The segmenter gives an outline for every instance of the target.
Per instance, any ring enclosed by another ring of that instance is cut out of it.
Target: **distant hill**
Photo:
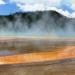
[[[73,31],[75,27],[75,19],[69,18],[65,16],[64,16],[56,11],[39,11],[37,12],[33,12],[19,13],[15,13],[10,15],[2,16],[0,14],[0,32],[6,32],[4,33],[8,32],[6,33],[11,32],[19,33],[22,32],[26,34],[29,33],[27,34],[32,34],[30,33],[35,34],[33,33],[31,32],[35,32],[38,36],[39,33],[44,34],[49,34],[55,32],[55,34],[59,34],[67,32],[75,32]]]

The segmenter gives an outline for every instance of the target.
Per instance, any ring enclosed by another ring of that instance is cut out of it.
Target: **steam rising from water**
[[[39,35],[43,36],[41,35],[60,36],[69,36],[67,35],[72,36],[74,36],[75,30],[75,21],[74,17],[72,20],[72,18],[68,18],[60,14],[55,11],[44,11],[40,12],[34,12],[22,13],[18,13],[6,16],[0,16],[0,35],[14,35],[18,36],[16,35],[31,36],[35,36]]]

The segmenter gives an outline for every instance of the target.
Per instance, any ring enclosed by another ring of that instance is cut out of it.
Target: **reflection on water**
[[[36,39],[38,40],[30,39],[14,39],[10,40],[0,41],[0,56],[5,55],[11,55],[23,53],[30,53],[44,51],[53,51],[62,50],[63,49],[64,50],[67,46],[72,45],[72,46],[75,45],[75,41],[71,41],[61,40],[42,40],[38,39],[40,40]]]
[[[0,50],[0,56],[3,56],[1,55],[5,56],[14,54],[16,52],[9,50]]]

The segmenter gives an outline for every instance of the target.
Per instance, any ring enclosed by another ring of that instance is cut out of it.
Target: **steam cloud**
[[[29,35],[33,36],[36,35],[34,36],[39,35],[50,35],[61,36],[65,36],[70,35],[70,36],[74,35],[75,31],[75,21],[74,17],[72,20],[72,18],[68,18],[62,15],[55,11],[42,11],[38,12],[31,12],[21,13],[17,13],[6,16],[0,16],[0,35],[23,35],[27,36]]]
[[[42,11],[38,12],[33,12],[21,13],[17,13],[5,16],[0,16],[0,36],[3,35],[14,35],[12,36],[16,35],[15,36],[19,35],[22,36],[20,35],[27,36],[36,36],[39,35],[37,36],[41,35],[39,36],[47,35],[60,37],[61,36],[74,36],[75,32],[75,19],[73,18],[74,19],[70,18],[66,18],[68,17],[62,15],[55,11]],[[47,50],[45,51],[49,50],[53,50],[51,49],[55,50],[61,46],[63,47],[63,45],[71,45],[75,43],[71,42],[64,41],[60,40],[62,41],[55,40],[55,42],[52,40],[49,41],[49,40],[30,41],[24,40],[20,42],[18,40],[17,38],[17,40],[9,41],[0,42],[0,46],[1,50],[3,47],[3,49],[0,54],[1,55],[6,55],[20,53],[29,52],[42,51]],[[9,50],[13,49],[12,48],[16,49],[16,52],[10,52]],[[3,51],[5,47],[5,49],[7,50]]]

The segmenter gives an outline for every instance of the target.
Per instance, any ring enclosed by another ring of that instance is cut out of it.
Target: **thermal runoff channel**
[[[24,12],[20,13],[21,12],[17,13],[16,13],[8,15],[0,15],[0,36],[58,36],[58,37],[62,36],[66,37],[65,36],[73,37],[75,33],[75,19],[69,18],[65,16],[64,16],[59,13],[55,11],[38,11],[34,12],[26,12],[22,13]]]

